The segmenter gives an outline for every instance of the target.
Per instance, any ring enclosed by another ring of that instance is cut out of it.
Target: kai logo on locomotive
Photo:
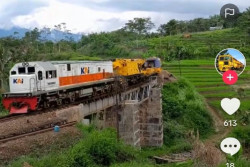
[[[81,70],[81,74],[87,74],[88,72],[88,68],[86,67],[82,67]]]
[[[13,79],[13,84],[23,84],[23,79],[21,78],[16,78],[18,79]]]

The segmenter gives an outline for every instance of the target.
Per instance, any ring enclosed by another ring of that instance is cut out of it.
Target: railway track
[[[9,136],[4,136],[0,138],[0,143],[3,143],[14,140],[28,136],[36,135],[39,134],[50,131],[54,131],[53,130],[54,125],[49,126],[51,127],[46,126],[34,129],[33,130],[28,132],[24,132],[22,133]],[[59,125],[61,129],[62,128],[72,126],[76,124],[77,123],[76,121],[70,122],[66,122],[62,121],[61,123],[55,125]]]
[[[13,119],[19,118],[25,116],[23,115],[6,115],[8,116],[0,117],[0,123],[12,120]]]

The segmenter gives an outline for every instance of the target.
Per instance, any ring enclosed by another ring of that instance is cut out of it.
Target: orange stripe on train
[[[65,86],[69,85],[82,83],[87,82],[101,80],[106,78],[110,78],[111,75],[112,77],[112,73],[97,73],[93,74],[88,74],[75,76],[59,77],[59,85],[61,86]]]

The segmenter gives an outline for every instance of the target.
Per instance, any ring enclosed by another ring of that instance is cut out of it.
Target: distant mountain
[[[42,29],[41,31],[41,35],[40,40],[46,40],[56,42],[62,40],[71,40],[71,39],[75,41],[79,41],[81,39],[82,35],[83,34],[77,33],[78,34],[68,33],[64,33],[64,32],[52,29],[53,30],[47,29]],[[14,27],[10,29],[0,29],[0,38],[11,36],[16,36],[14,37],[20,38],[24,37],[26,32],[31,31],[31,30],[23,28],[18,27]]]
[[[82,35],[83,34],[77,33],[79,34],[67,33],[60,31],[52,29],[53,30],[45,31],[47,30],[43,31],[42,31],[40,39],[43,40],[48,40],[56,42],[62,40],[68,40],[79,41],[81,39]]]
[[[16,27],[14,27],[10,29],[0,29],[0,38],[9,36],[13,36],[21,38],[24,36],[27,31],[29,31],[28,29]],[[15,34],[16,33],[18,34]]]

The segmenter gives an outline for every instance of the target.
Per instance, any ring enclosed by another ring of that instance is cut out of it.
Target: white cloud
[[[10,28],[14,25],[13,24],[11,21],[12,18],[17,16],[22,15],[28,14],[34,10],[32,9],[38,8],[44,6],[46,6],[48,0],[9,0],[7,1],[2,1],[0,7],[0,14],[1,12],[0,19],[0,28]]]
[[[153,22],[158,26],[163,23],[165,23],[171,19],[186,20],[198,17],[207,17],[214,14],[219,14],[219,11],[223,4],[230,3],[228,0],[203,0],[202,2],[199,0],[140,0],[137,1],[133,0],[83,0],[73,0],[69,2],[68,0],[9,0],[3,2],[0,7],[0,13],[8,13],[8,8],[14,6],[12,13],[8,14],[8,17],[0,16],[0,27],[4,25],[25,27],[26,28],[32,28],[36,27],[41,28],[45,26],[52,28],[57,24],[64,22],[66,23],[68,28],[74,32],[82,32],[86,33],[115,30],[122,27],[127,21],[136,17],[151,17]],[[231,2],[239,6],[242,11],[250,5],[250,1],[243,0],[239,0],[236,2]],[[45,4],[41,4],[42,1]],[[19,5],[21,4],[25,7]],[[33,3],[26,3],[31,2]]]
[[[53,27],[57,24],[64,22],[66,23],[68,28],[75,31],[80,32],[92,32],[109,31],[117,29],[122,27],[126,21],[135,17],[157,17],[158,14],[154,12],[130,11],[126,12],[120,12],[122,13],[117,12],[97,11],[89,8],[72,4],[60,2],[54,0],[50,2],[49,7],[43,7],[35,10],[31,13],[27,15],[18,16],[12,19],[13,24],[19,26],[28,28],[33,27],[38,27],[40,28],[44,26]]]

